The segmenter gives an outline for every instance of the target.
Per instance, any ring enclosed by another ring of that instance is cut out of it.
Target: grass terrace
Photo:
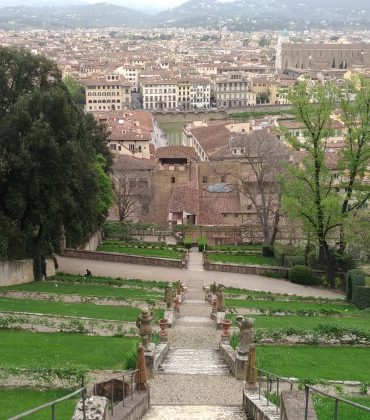
[[[345,316],[349,315],[354,316],[361,316],[370,312],[366,311],[362,311],[355,307],[354,305],[345,303],[335,303],[331,304],[327,303],[321,303],[293,301],[278,301],[256,300],[249,300],[226,298],[225,303],[227,307],[255,309],[262,311],[283,312],[295,312],[304,311],[309,312],[314,311],[329,315],[338,315]]]
[[[277,375],[287,377],[296,377],[303,381],[308,379],[319,380],[349,380],[367,382],[370,377],[370,363],[365,362],[370,359],[370,348],[365,348],[346,346],[322,346],[300,345],[263,345],[259,344],[256,351],[257,355],[257,365],[267,371],[272,372]]]
[[[104,241],[97,249],[97,251],[108,252],[112,252],[130,255],[135,255],[149,257],[166,258],[168,259],[181,260],[184,254],[183,250],[179,249],[174,249],[173,247],[161,246],[159,244],[156,246],[149,246],[141,244],[136,246],[127,244],[123,242],[119,241]]]
[[[314,393],[312,398],[317,415],[319,420],[332,419],[334,411],[334,400],[330,398]],[[338,413],[339,419],[364,420],[369,420],[369,413],[363,411],[344,403],[339,402],[339,408]],[[342,398],[346,399],[365,406],[370,406],[370,397],[356,397],[348,396],[343,395]]]
[[[12,330],[0,329],[0,369],[12,367],[23,368],[28,368],[31,366],[46,367],[64,366],[70,364],[86,366],[90,370],[104,370],[102,369],[123,370],[126,357],[131,351],[134,344],[137,343],[137,339],[133,338],[91,336],[75,333],[36,333],[20,330]]]
[[[135,307],[123,306],[119,306],[99,305],[87,303],[72,303],[58,302],[46,300],[19,299],[0,297],[0,310],[14,312],[24,312],[58,316],[88,317],[96,319],[119,320],[129,322],[134,322],[140,313],[140,309]],[[158,309],[154,311],[157,319],[163,317],[164,310]]]
[[[49,389],[27,388],[8,388],[4,389],[0,389],[0,399],[1,403],[0,420],[5,420],[49,402],[56,400],[74,392],[74,389]],[[72,398],[57,405],[56,410],[57,420],[71,420],[77,402],[79,398],[75,399]],[[48,408],[26,417],[29,420],[50,420],[51,416],[51,408]]]
[[[11,291],[34,292],[51,293],[61,295],[78,295],[84,297],[96,297],[113,298],[123,300],[133,299],[146,300],[163,300],[163,292],[159,292],[148,289],[124,288],[100,285],[67,283],[56,281],[51,282],[36,282],[20,285],[1,287],[0,291]]]
[[[138,279],[117,278],[97,276],[86,277],[83,275],[76,275],[59,272],[55,276],[48,278],[48,281],[56,281],[66,283],[71,283],[94,284],[98,285],[119,286],[129,286],[133,288],[145,288],[143,289],[152,288],[158,288],[163,289],[168,286],[168,282],[162,281],[149,281]]]
[[[277,263],[274,257],[267,257],[260,255],[236,254],[238,255],[232,254],[228,254],[216,253],[214,254],[208,254],[209,261],[214,262],[229,263],[236,264],[253,265],[257,265],[276,266]]]
[[[262,246],[260,245],[247,244],[243,245],[212,245],[214,246],[207,245],[207,250],[214,251],[257,251],[262,252]]]

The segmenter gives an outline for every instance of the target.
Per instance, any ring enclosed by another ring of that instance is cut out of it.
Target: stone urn
[[[230,337],[230,330],[232,323],[232,321],[227,319],[223,319],[222,321],[222,325],[223,329],[221,335],[222,339],[224,340],[228,340]]]
[[[180,297],[178,294],[175,298],[174,303],[175,312],[178,313],[180,312]]]
[[[167,342],[168,338],[168,320],[166,319],[161,319],[159,320],[160,332],[160,342]]]

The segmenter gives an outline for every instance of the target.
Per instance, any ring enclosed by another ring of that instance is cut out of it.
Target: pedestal
[[[248,354],[240,354],[238,352],[235,361],[235,375],[236,379],[244,379],[245,377],[245,370],[248,359]]]
[[[144,351],[145,362],[146,366],[148,379],[152,379],[154,377],[155,373],[155,368],[154,364],[155,356],[155,347],[154,343],[151,343],[149,348],[147,349],[149,350]]]
[[[167,322],[168,328],[173,328],[174,316],[174,310],[173,308],[171,309],[166,309],[164,314],[164,318],[167,319],[168,323]]]
[[[222,322],[225,318],[225,312],[217,312],[216,319],[217,325],[217,329],[220,330],[222,329]]]

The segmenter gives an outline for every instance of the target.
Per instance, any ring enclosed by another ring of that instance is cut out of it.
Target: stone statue
[[[173,292],[172,283],[168,283],[170,284],[165,288],[165,297],[164,302],[165,300],[166,304],[167,309],[171,309],[173,304]]]
[[[216,293],[217,301],[217,311],[219,312],[223,312],[225,311],[224,286],[220,284]]]
[[[150,346],[152,333],[152,328],[151,323],[154,318],[154,313],[147,308],[142,308],[141,313],[137,318],[136,322],[136,326],[138,327],[141,340],[142,347],[144,348],[144,352],[150,350]]]
[[[253,332],[252,328],[254,324],[255,320],[251,318],[245,318],[242,316],[237,316],[236,319],[238,325],[240,330],[240,346],[238,352],[238,354],[242,355],[246,355],[249,351],[250,345],[252,344],[253,336]]]

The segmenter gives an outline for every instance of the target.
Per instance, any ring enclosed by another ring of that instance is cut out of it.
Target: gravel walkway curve
[[[344,295],[334,291],[290,283],[289,281],[281,279],[275,279],[261,276],[232,273],[227,273],[206,271],[203,269],[201,254],[194,247],[190,253],[189,268],[185,270],[170,268],[110,262],[70,258],[58,257],[59,270],[65,272],[73,274],[83,274],[87,266],[95,275],[126,278],[135,278],[145,280],[156,280],[173,281],[180,280],[185,283],[189,289],[199,289],[205,284],[209,285],[214,282],[230,286],[252,290],[256,290],[267,291],[275,293],[283,293],[326,298],[344,298]]]

